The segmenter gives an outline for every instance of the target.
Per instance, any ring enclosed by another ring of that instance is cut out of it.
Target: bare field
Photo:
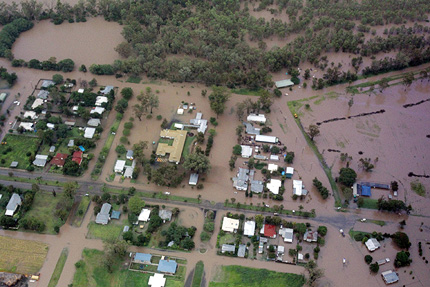
[[[48,253],[48,245],[40,242],[16,239],[10,237],[0,236],[0,270],[3,271],[15,273],[34,274],[38,272],[42,266]]]

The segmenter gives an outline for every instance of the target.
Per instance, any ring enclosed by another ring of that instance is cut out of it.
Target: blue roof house
[[[160,260],[159,263],[157,270],[159,272],[171,274],[175,274],[177,269],[177,265],[176,261],[172,260]]]

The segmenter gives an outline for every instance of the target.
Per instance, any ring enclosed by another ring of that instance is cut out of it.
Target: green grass
[[[124,225],[120,224],[115,224],[111,221],[106,225],[97,224],[94,222],[90,222],[88,226],[88,229],[87,238],[97,238],[101,239],[106,240],[119,237],[123,229]]]
[[[249,268],[241,266],[222,266],[220,272],[212,280],[209,284],[209,287],[258,287],[262,286],[281,287],[299,287],[304,285],[305,279],[303,275],[271,271],[270,270],[262,269]]]
[[[149,278],[153,274],[132,271],[122,268],[122,262],[118,260],[113,268],[114,272],[110,273],[103,265],[104,255],[103,251],[91,249],[84,249],[81,262],[80,260],[81,266],[77,268],[73,279],[73,287],[103,287],[107,286],[124,287],[147,287]],[[184,286],[184,282],[176,277],[167,276],[166,287],[180,287]]]
[[[260,89],[256,90],[247,89],[243,88],[239,88],[241,89],[231,89],[231,92],[235,94],[244,95],[259,96],[260,94]]]
[[[64,185],[66,183],[64,182],[53,181],[43,180],[44,179],[39,180],[35,178],[34,179],[30,178],[15,177],[15,176],[10,177],[6,175],[0,175],[0,179],[2,180],[20,182],[33,183],[41,185],[58,186],[60,187]]]
[[[173,141],[175,141],[173,139],[165,138],[160,138],[159,141],[159,143],[163,143],[168,145],[171,146],[173,145]]]
[[[410,183],[410,185],[411,189],[416,193],[421,196],[424,197],[426,196],[426,191],[425,187],[422,183],[417,180]]]
[[[355,231],[352,229],[350,229],[349,234],[351,237],[352,238],[355,240],[355,236],[357,235],[361,235],[364,239],[364,237],[370,238],[371,236],[371,234],[366,232],[360,231]]]
[[[224,244],[231,244],[235,242],[235,236],[233,234],[229,233],[225,233],[225,235],[220,238],[219,243],[220,246]]]
[[[43,233],[56,234],[54,230],[54,226],[59,225],[57,226],[61,226],[65,223],[55,216],[56,206],[61,199],[60,195],[55,197],[50,193],[38,191],[35,196],[31,209],[24,215],[24,218],[30,217],[34,217],[40,220],[46,224],[46,227]]]
[[[49,282],[48,287],[53,287],[57,286],[58,282],[64,267],[65,263],[67,259],[68,253],[68,248],[64,248],[59,258],[53,273]]]
[[[381,226],[381,227],[386,225],[386,222],[381,220],[368,220],[368,222]]]
[[[363,204],[362,208],[373,209],[378,209],[378,204],[377,206],[378,200],[370,198],[363,198]]]
[[[137,76],[136,77],[130,76],[126,81],[126,82],[131,83],[139,84],[141,82],[142,78]]]
[[[190,147],[195,138],[195,136],[190,137],[188,136],[187,136],[185,141],[183,150],[182,155],[183,159],[184,158],[188,156],[190,152]]]
[[[79,205],[75,212],[75,216],[74,220],[72,224],[73,226],[80,227],[84,218],[84,217],[89,205],[90,205],[90,197],[88,196],[83,196]],[[79,214],[82,213],[81,215]]]
[[[15,135],[9,134],[4,137],[3,142],[7,143],[0,145],[0,152],[1,158],[0,167],[9,167],[12,161],[18,161],[18,169],[26,169],[30,164],[28,156],[26,154],[30,151],[34,156],[41,141],[36,137],[32,137],[21,135]],[[11,151],[6,153],[7,148],[11,147]]]

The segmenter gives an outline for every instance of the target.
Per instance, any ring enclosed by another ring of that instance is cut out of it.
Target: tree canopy
[[[211,168],[210,162],[208,158],[208,157],[203,154],[199,153],[194,153],[188,155],[185,160],[183,166],[185,169],[198,173],[207,173]]]

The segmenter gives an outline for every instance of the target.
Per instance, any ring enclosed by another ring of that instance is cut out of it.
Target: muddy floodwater
[[[28,61],[32,59],[46,60],[52,57],[56,57],[58,61],[67,58],[73,59],[77,68],[82,64],[89,66],[92,64],[110,64],[119,57],[118,53],[113,49],[124,39],[121,34],[122,28],[118,23],[105,21],[101,16],[96,18],[88,18],[87,22],[82,23],[69,23],[65,22],[60,25],[55,25],[47,20],[36,23],[32,29],[26,32],[22,33],[13,46],[12,50],[15,58]]]

